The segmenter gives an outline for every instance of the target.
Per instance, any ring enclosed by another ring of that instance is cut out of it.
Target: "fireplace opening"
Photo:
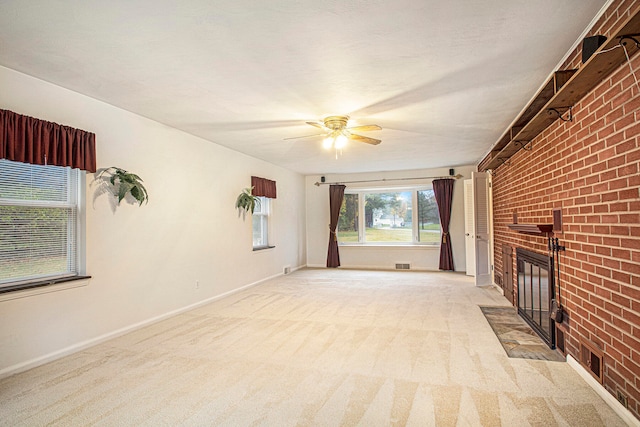
[[[521,316],[551,348],[555,349],[555,322],[549,318],[550,305],[554,294],[554,281],[553,266],[550,257],[520,248],[516,248],[518,287],[518,312]]]

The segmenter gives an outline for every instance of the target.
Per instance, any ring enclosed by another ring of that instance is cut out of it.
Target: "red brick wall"
[[[580,361],[580,339],[587,339],[604,352],[603,384],[615,397],[618,391],[627,396],[629,410],[640,419],[640,92],[628,65],[624,63],[573,107],[573,122],[558,120],[533,141],[531,151],[520,150],[509,162],[493,171],[494,239],[495,270],[498,277],[502,269],[502,248],[504,244],[547,254],[547,238],[516,233],[507,227],[516,209],[519,223],[552,223],[552,210],[559,207],[563,215],[563,232],[555,235],[567,249],[561,255],[561,281],[564,305],[570,320],[562,325],[566,340],[566,352]],[[615,1],[589,34],[608,34],[629,16],[629,9],[637,7],[634,1]],[[567,60],[563,69],[577,67],[581,60],[580,46]],[[640,53],[631,57],[631,65],[640,81]]]

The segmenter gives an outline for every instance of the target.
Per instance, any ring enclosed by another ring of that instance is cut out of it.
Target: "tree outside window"
[[[439,219],[439,213],[433,190],[427,190],[417,191],[419,238],[420,242],[427,243],[439,243],[441,230]]]
[[[348,242],[358,242],[359,219],[358,200],[358,194],[345,194],[341,208],[338,225],[338,239],[339,243]]]

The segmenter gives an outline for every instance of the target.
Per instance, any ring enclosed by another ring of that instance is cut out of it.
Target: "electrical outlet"
[[[197,279],[195,283],[195,288],[198,289],[199,289],[199,282]]]

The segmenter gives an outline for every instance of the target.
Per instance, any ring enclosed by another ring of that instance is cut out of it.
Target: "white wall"
[[[93,276],[86,286],[8,300],[0,300],[0,376],[7,375],[75,350],[143,323],[281,273],[286,265],[294,269],[304,265],[306,260],[305,223],[305,183],[301,175],[236,152],[96,100],[0,66],[0,108],[97,133],[97,168],[117,166],[136,173],[142,177],[150,196],[149,204],[142,206],[123,204],[113,212],[106,193],[94,198],[93,174],[87,174],[87,274]],[[270,236],[275,249],[253,252],[250,217],[243,221],[233,206],[237,194],[250,184],[251,174],[277,181],[278,198],[273,203],[273,222]]]
[[[419,246],[362,246],[344,245],[339,247],[341,266],[349,268],[394,269],[396,263],[410,263],[413,270],[438,270],[439,260],[439,247]],[[326,267],[327,250],[329,237],[329,185],[314,186],[320,180],[320,176],[306,176],[307,246],[307,266],[312,267]],[[452,244],[455,271],[465,271],[464,209],[463,180],[471,177],[474,166],[456,166],[455,173],[464,177],[456,181],[454,188],[450,233]],[[362,174],[330,175],[325,176],[327,182],[338,182],[364,180],[442,176],[448,176],[449,168],[406,171],[384,172]],[[405,180],[401,181],[374,182],[359,184],[347,184],[347,188],[372,188],[376,186],[393,187],[404,187],[412,185],[429,184],[431,180]]]

